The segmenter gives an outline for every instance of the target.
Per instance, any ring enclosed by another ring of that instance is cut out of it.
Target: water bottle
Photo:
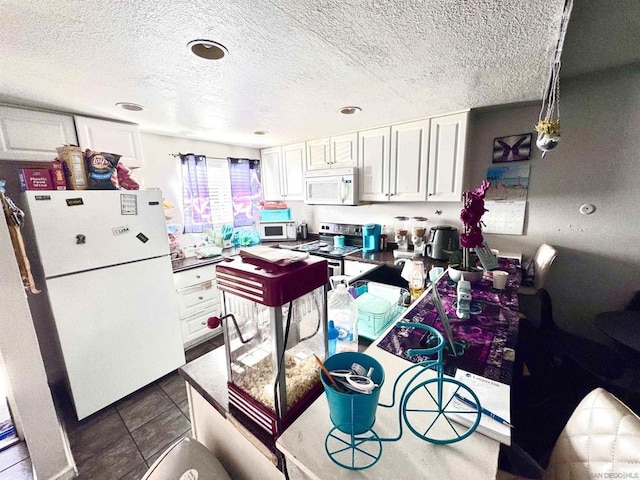
[[[345,352],[358,352],[358,334],[357,330],[358,312],[357,305],[344,283],[340,283],[329,293],[328,306],[328,318],[333,324],[338,331],[338,335],[336,345],[336,353]]]
[[[339,335],[339,329],[335,328],[334,321],[330,320],[328,323],[327,335],[328,343],[328,348],[327,357],[336,354],[337,343]]]

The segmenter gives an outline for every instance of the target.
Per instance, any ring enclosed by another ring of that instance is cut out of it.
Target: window
[[[228,161],[224,159],[207,159],[207,167],[208,185],[211,208],[211,220],[214,225],[233,224],[232,192]]]
[[[180,156],[182,163],[184,214],[184,233],[200,233],[213,226],[227,224],[235,227],[252,226],[259,218],[261,197],[260,166],[258,160],[208,158],[202,155],[187,154]]]

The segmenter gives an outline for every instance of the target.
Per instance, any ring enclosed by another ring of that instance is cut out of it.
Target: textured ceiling
[[[0,0],[0,102],[47,108],[138,123],[144,131],[260,147],[320,137],[469,108],[539,100],[547,80],[551,55],[556,43],[564,0],[244,0],[223,2],[207,0],[77,0]],[[639,61],[640,3],[636,0],[615,1],[576,0],[563,55],[563,76]],[[228,47],[229,55],[217,63],[193,57],[186,45],[189,41],[202,38],[217,41]],[[132,102],[146,106],[143,112],[126,112],[115,107],[116,102]],[[354,116],[339,115],[336,110],[347,105],[361,106],[363,112]],[[251,132],[266,129],[270,134],[261,138]]]

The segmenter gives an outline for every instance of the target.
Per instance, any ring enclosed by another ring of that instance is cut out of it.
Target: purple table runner
[[[499,291],[493,290],[491,276],[487,272],[479,283],[472,285],[471,317],[463,321],[456,316],[454,305],[456,298],[456,287],[446,273],[438,284],[438,290],[452,330],[454,341],[464,341],[468,346],[462,355],[454,357],[446,353],[444,357],[445,371],[453,376],[457,367],[506,384],[511,384],[519,322],[519,313],[517,291],[521,281],[520,263],[515,260],[507,259],[499,259],[499,269],[509,272],[506,290]],[[406,351],[411,348],[425,348],[418,343],[426,331],[419,329],[414,329],[394,327],[379,343],[379,347],[395,355],[415,363],[427,360],[424,356],[407,357]],[[431,297],[428,293],[419,302],[405,317],[404,321],[421,323],[431,326],[444,333]]]

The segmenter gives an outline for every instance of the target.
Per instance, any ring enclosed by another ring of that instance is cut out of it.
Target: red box
[[[26,168],[22,169],[19,169],[18,173],[23,191],[30,190],[53,190],[53,184],[50,173],[50,170],[46,168]]]

